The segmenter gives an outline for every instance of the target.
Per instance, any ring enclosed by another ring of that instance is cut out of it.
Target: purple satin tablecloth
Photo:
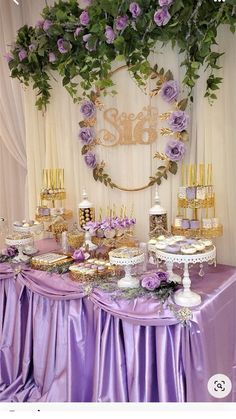
[[[202,296],[202,304],[198,307],[193,308],[193,318],[186,327],[180,324],[172,312],[162,306],[153,298],[142,298],[131,300],[118,299],[114,300],[110,294],[95,288],[89,295],[85,295],[78,283],[71,280],[68,274],[60,275],[25,269],[18,273],[12,271],[10,265],[0,263],[0,401],[7,402],[202,402],[236,402],[236,268],[218,264],[217,268],[209,267],[207,273],[203,279],[193,274],[192,288]],[[207,391],[207,383],[210,377],[218,373],[227,374],[232,382],[232,392],[224,399],[213,398]],[[52,248],[51,242],[44,242],[45,251]]]

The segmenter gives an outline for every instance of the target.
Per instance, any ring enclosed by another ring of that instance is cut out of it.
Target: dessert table
[[[131,300],[114,298],[111,294],[98,288],[93,289],[89,286],[83,288],[76,282],[71,280],[68,274],[59,275],[31,269],[26,266],[14,269],[11,264],[1,263],[0,268],[0,401],[5,402],[216,402],[236,402],[236,329],[235,325],[236,311],[236,268],[224,265],[209,266],[204,277],[200,279],[193,267],[192,276],[192,289],[201,295],[202,304],[192,309],[192,319],[184,326],[167,306],[148,296]],[[218,372],[226,375],[232,380],[232,391],[225,399],[217,399],[211,396],[207,390],[207,384],[210,377]],[[48,240],[41,245],[45,251],[56,249],[55,242]]]

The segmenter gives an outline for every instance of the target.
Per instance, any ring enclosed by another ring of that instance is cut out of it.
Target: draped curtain
[[[30,87],[23,91],[24,101],[25,144],[28,175],[28,206],[30,217],[34,217],[36,207],[39,202],[39,195],[42,182],[42,168],[47,167],[63,167],[65,171],[65,185],[67,193],[66,207],[73,209],[76,218],[77,205],[81,200],[83,187],[87,190],[90,200],[94,202],[98,216],[102,209],[103,215],[107,213],[107,208],[115,205],[115,209],[119,213],[121,205],[125,205],[128,216],[132,211],[137,220],[136,235],[142,242],[148,238],[148,212],[153,203],[155,187],[137,192],[126,192],[108,188],[93,179],[91,170],[87,169],[81,155],[81,145],[78,139],[79,123],[81,116],[79,106],[75,104],[62,86],[58,74],[53,74],[52,84],[53,88],[51,102],[44,115],[34,107],[35,94]],[[217,49],[226,53],[220,58],[221,68],[218,75],[224,78],[221,89],[217,94],[218,98],[211,107],[204,95],[207,72],[200,71],[201,76],[193,92],[194,101],[188,110],[191,117],[191,123],[189,129],[190,141],[184,163],[213,163],[213,181],[216,193],[216,216],[220,217],[224,227],[224,237],[217,239],[218,261],[235,265],[236,233],[236,223],[233,216],[236,200],[236,192],[234,186],[234,159],[236,155],[234,141],[235,120],[233,116],[236,98],[236,85],[234,81],[234,70],[236,63],[236,35],[231,34],[228,27],[223,26],[219,29]],[[160,163],[152,157],[156,151],[163,151],[167,140],[160,136],[160,128],[166,124],[158,118],[158,140],[151,145],[117,145],[113,147],[98,146],[96,150],[99,160],[106,161],[106,169],[113,181],[124,187],[138,187],[144,185]],[[149,96],[141,92],[125,69],[114,74],[115,88],[118,94],[113,97],[101,98],[106,110],[110,108],[117,108],[119,112],[132,113],[136,116],[146,106],[152,106],[158,109],[159,114],[172,109],[159,98]],[[162,50],[158,44],[155,51],[150,58],[152,62],[172,71],[175,79],[181,83],[185,71],[180,65],[182,57],[168,46]],[[172,176],[159,187],[161,202],[168,212],[168,222],[170,227],[177,210],[177,192],[180,181],[179,172],[176,176]],[[35,24],[45,3],[43,0],[25,1],[14,11],[22,14],[22,19],[29,24]],[[98,111],[96,131],[106,128],[112,131],[111,124],[104,121],[102,111]],[[6,78],[5,84],[11,85],[12,80]],[[53,4],[52,0],[47,4]]]
[[[26,159],[25,138],[24,100],[21,87],[18,81],[9,78],[9,70],[3,56],[9,49],[9,45],[14,41],[16,29],[24,23],[21,8],[17,9],[15,3],[3,0],[1,1],[0,24],[0,88],[0,177],[1,181],[0,192],[0,215],[10,221],[18,217],[24,217],[27,212],[27,208],[25,204],[27,198],[26,183],[26,172],[27,164]]]

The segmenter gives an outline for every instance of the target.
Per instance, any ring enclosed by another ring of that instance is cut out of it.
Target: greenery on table
[[[198,77],[198,70],[203,65],[209,70],[205,95],[211,100],[216,98],[215,92],[218,88],[223,78],[216,76],[219,68],[219,58],[223,52],[215,52],[214,48],[216,44],[217,30],[220,24],[228,24],[231,31],[235,32],[236,14],[235,0],[228,0],[221,2],[210,0],[171,0],[168,10],[170,17],[168,23],[158,26],[154,20],[154,14],[160,7],[157,0],[136,0],[142,12],[134,19],[129,10],[132,0],[94,0],[88,8],[89,20],[88,25],[81,25],[80,18],[83,11],[78,6],[79,1],[75,0],[64,1],[60,0],[52,6],[47,6],[43,9],[42,16],[44,21],[51,22],[44,29],[42,23],[34,27],[25,25],[18,30],[16,41],[7,57],[12,76],[17,78],[26,85],[32,80],[38,96],[36,104],[39,109],[45,108],[50,99],[50,78],[56,71],[62,78],[62,83],[76,103],[82,99],[78,94],[78,84],[77,75],[81,78],[79,82],[82,89],[82,96],[86,96],[94,85],[99,89],[105,90],[112,88],[113,83],[110,77],[111,67],[114,61],[125,61],[129,67],[130,74],[136,81],[140,87],[144,86],[147,79],[153,70],[147,58],[158,40],[164,46],[170,42],[173,47],[177,47],[183,58],[182,63],[186,70],[183,82],[189,89],[189,95]],[[115,29],[117,16],[128,15],[128,22],[124,29],[119,31]],[[108,43],[104,33],[108,25],[114,31],[115,37],[112,43]],[[63,47],[65,52],[61,53],[58,48],[59,39],[63,39]],[[91,35],[86,43],[83,39],[83,35]],[[83,29],[76,34],[76,30],[79,26]]]
[[[157,299],[163,303],[172,295],[176,288],[176,283],[172,282],[162,282],[158,288],[152,291],[148,291],[148,290],[140,286],[139,288],[118,288],[117,281],[113,281],[95,284],[98,288],[105,292],[111,293],[111,297],[115,299],[120,298],[128,299],[132,299],[146,296],[147,297],[149,296]]]

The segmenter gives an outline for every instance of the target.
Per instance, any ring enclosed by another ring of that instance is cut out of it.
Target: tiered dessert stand
[[[61,201],[61,206],[66,197],[66,192],[64,186],[64,169],[43,169],[43,186],[41,190],[40,197],[42,203],[47,202],[52,208],[43,205],[38,207],[37,213],[35,217],[37,221],[47,223],[47,230],[53,233],[56,237],[64,231],[67,231],[67,221],[71,219],[74,213],[70,210],[56,208],[55,204],[57,201]]]

